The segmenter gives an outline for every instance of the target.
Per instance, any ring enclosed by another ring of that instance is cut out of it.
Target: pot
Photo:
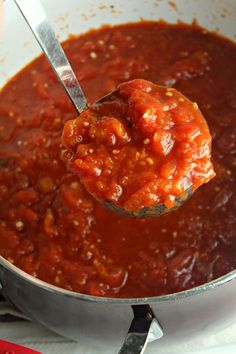
[[[63,336],[76,340],[89,342],[98,348],[97,353],[101,352],[101,343],[105,341],[107,346],[111,345],[116,353],[121,346],[120,354],[134,354],[143,353],[147,342],[151,342],[148,353],[156,353],[158,349],[158,344],[155,340],[165,336],[160,341],[184,341],[188,338],[205,333],[209,334],[228,326],[236,321],[236,296],[236,271],[231,272],[211,282],[189,290],[169,295],[149,298],[120,299],[102,298],[81,294],[59,288],[32,277],[0,257],[0,278],[3,294],[31,319],[37,321]],[[85,0],[50,0],[41,0],[49,16],[53,21],[54,27],[61,40],[66,39],[67,35],[73,33],[81,33],[92,27],[98,27],[106,21],[113,24],[138,21],[140,17],[151,20],[156,20],[163,18],[170,22],[181,20],[190,24],[195,17],[199,24],[211,30],[217,30],[229,38],[234,39],[236,35],[235,23],[236,19],[236,0],[230,0],[219,2],[212,0],[178,0],[175,7],[172,2],[157,0],[128,1],[104,0],[103,5],[97,0],[90,3]],[[39,47],[12,0],[5,0],[5,19],[4,30],[0,40],[0,87],[27,63],[40,53]],[[125,337],[125,342],[122,346]]]

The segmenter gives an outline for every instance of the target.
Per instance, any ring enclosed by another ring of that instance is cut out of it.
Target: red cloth
[[[0,340],[0,354],[43,354],[39,352],[22,346],[17,345],[13,343],[8,342]]]

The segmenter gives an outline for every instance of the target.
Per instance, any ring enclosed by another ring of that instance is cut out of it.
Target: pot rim
[[[30,283],[43,289],[53,293],[58,294],[64,295],[67,297],[73,297],[80,300],[84,301],[88,301],[96,303],[103,303],[126,304],[130,305],[137,304],[145,304],[177,301],[186,298],[197,295],[218,287],[224,284],[233,280],[236,276],[236,269],[220,277],[196,287],[190,289],[175,293],[164,295],[151,297],[129,298],[121,298],[101,297],[89,295],[64,289],[51,284],[37,278],[27,273],[14,265],[5,259],[4,257],[0,256],[0,266],[14,273],[18,277]],[[4,289],[4,283],[2,285],[3,289]],[[1,284],[1,278],[0,280],[0,286]]]

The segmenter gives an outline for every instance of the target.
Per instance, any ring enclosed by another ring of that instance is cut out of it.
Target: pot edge
[[[88,301],[98,303],[104,303],[125,304],[129,305],[136,304],[144,304],[168,302],[175,302],[182,299],[201,294],[233,280],[236,276],[236,269],[220,277],[196,287],[190,289],[175,293],[159,296],[152,297],[130,298],[121,298],[99,297],[76,292],[61,288],[46,282],[35,277],[27,273],[14,265],[5,259],[4,257],[0,256],[0,266],[15,274],[22,279],[29,282],[33,285],[37,286],[51,292],[64,295],[68,297],[73,297],[79,299],[83,301]],[[4,288],[4,284],[2,287]]]

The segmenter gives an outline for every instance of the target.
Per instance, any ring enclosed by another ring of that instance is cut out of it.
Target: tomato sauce
[[[67,121],[63,131],[63,141],[67,149],[62,155],[68,167],[77,174],[88,191],[99,201],[111,202],[127,210],[135,211],[143,208],[163,204],[168,208],[175,206],[177,198],[189,190],[194,191],[201,185],[208,182],[215,175],[211,161],[211,136],[206,122],[200,111],[196,102],[192,102],[175,89],[156,85],[146,80],[137,79],[120,84],[117,89],[83,111],[77,119]]]
[[[236,204],[235,200],[236,152],[236,46],[231,42],[194,26],[142,22],[136,24],[102,28],[68,40],[63,46],[91,104],[122,82],[138,78],[149,80],[157,84],[175,87],[193,102],[197,102],[209,126],[213,139],[212,154],[216,177],[211,181],[197,190],[191,199],[175,212],[156,219],[138,220],[122,217],[105,209],[88,194],[76,176],[66,168],[60,157],[62,149],[61,136],[64,123],[76,117],[76,112],[67,98],[45,58],[39,57],[20,72],[5,86],[0,94],[0,251],[2,256],[30,274],[60,287],[92,295],[116,297],[135,297],[160,295],[188,289],[216,278],[236,268]]]

